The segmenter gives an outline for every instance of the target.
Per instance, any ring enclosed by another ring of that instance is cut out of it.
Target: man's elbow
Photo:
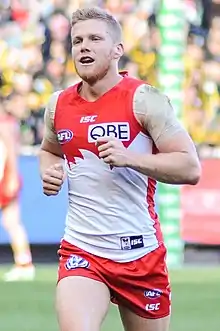
[[[192,185],[196,185],[199,181],[201,177],[202,173],[202,169],[199,160],[193,160],[193,162],[190,162],[190,164],[188,168],[188,172],[187,176],[188,180],[187,184]]]

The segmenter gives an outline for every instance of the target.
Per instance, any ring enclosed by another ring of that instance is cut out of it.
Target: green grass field
[[[220,268],[202,268],[192,269],[190,268],[173,271],[171,272],[173,305],[171,331],[216,331],[220,330]],[[8,283],[0,282],[0,331],[58,331],[53,304],[56,279],[56,267],[39,266],[37,269],[37,277],[36,281],[28,283]],[[119,318],[116,307],[112,306],[103,327],[102,331],[123,331]],[[0,277],[6,269],[0,267]]]

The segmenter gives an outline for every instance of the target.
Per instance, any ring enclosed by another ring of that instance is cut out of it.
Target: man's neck
[[[122,80],[122,76],[116,73],[117,74],[111,75],[107,75],[101,80],[97,81],[94,85],[90,85],[86,82],[83,81],[80,92],[81,97],[82,97],[86,100],[91,102],[95,101],[101,97],[103,95],[110,90]]]

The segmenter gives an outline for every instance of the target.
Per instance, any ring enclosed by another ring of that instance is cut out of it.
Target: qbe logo
[[[91,143],[96,142],[97,139],[101,137],[113,137],[118,139],[122,141],[129,141],[130,139],[130,130],[129,123],[125,122],[113,122],[111,123],[103,123],[90,125],[88,129],[88,142]]]

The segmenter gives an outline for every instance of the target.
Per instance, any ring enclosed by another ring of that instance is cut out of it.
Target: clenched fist
[[[123,144],[119,139],[111,137],[101,137],[103,138],[98,138],[96,144],[98,148],[99,156],[106,163],[112,166],[119,167],[127,167],[131,156],[130,155],[129,151],[125,148]]]
[[[62,186],[65,178],[65,175],[62,164],[58,164],[60,163],[53,165],[46,170],[42,177],[43,191],[44,194],[48,196],[54,196],[58,194],[61,189]]]

